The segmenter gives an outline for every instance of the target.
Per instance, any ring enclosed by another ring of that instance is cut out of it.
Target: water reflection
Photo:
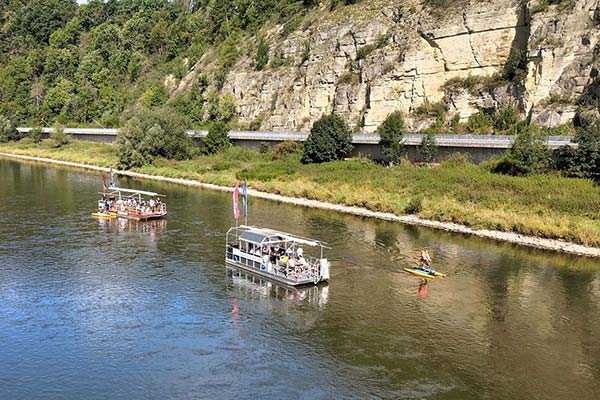
[[[226,271],[227,281],[239,296],[244,298],[257,296],[264,299],[267,303],[271,301],[280,301],[299,304],[304,303],[314,305],[321,307],[327,304],[329,293],[329,288],[327,284],[322,284],[316,286],[312,285],[304,287],[291,287],[279,284],[248,272],[231,266],[226,266]]]
[[[352,398],[521,399],[598,399],[600,391],[600,282],[597,261],[543,252],[442,232],[253,199],[250,223],[321,239],[331,244],[332,275],[329,286],[289,289],[226,270],[224,263],[224,233],[232,224],[230,195],[172,185],[132,180],[121,184],[168,194],[171,212],[168,220],[141,224],[131,221],[94,221],[89,215],[97,200],[99,177],[71,170],[0,161],[0,364],[9,368],[0,368],[0,398],[110,398],[130,400],[152,398],[245,398],[318,399]],[[421,248],[429,248],[436,268],[449,276],[424,285],[402,270],[415,265],[412,256]]]
[[[146,221],[138,221],[122,218],[116,218],[108,219],[98,218],[97,221],[98,225],[101,229],[102,233],[122,234],[123,233],[141,233],[146,234],[150,241],[156,242],[160,234],[165,232],[167,225],[167,219],[152,220]]]

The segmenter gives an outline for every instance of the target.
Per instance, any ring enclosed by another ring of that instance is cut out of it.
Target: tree
[[[352,152],[352,136],[350,130],[344,120],[339,116],[334,114],[324,116],[313,125],[309,136],[304,145],[304,151],[301,159],[303,163],[320,163],[343,159]]]
[[[550,166],[551,156],[550,151],[547,145],[547,138],[543,136],[539,128],[529,125],[525,122],[521,122],[515,126],[516,137],[512,147],[498,164],[494,168],[494,172],[516,176],[521,175],[526,175],[546,172]]]
[[[33,143],[39,143],[42,141],[43,133],[42,129],[38,127],[35,127],[37,128],[33,128],[29,133],[29,136],[31,139]]]
[[[418,150],[422,161],[426,163],[431,163],[435,158],[438,152],[438,149],[435,135],[430,132],[423,136],[422,142]]]
[[[397,111],[390,114],[378,128],[377,132],[380,136],[380,141],[381,151],[385,161],[388,163],[395,163],[399,161],[402,155],[405,126],[402,114],[398,111]]]
[[[265,68],[269,61],[269,47],[266,41],[261,37],[259,40],[256,57],[255,58],[256,70],[260,71]]]
[[[569,176],[592,179],[600,184],[600,121],[590,121],[583,126],[579,128],[574,140],[577,145],[577,148],[566,146],[558,150],[555,159],[556,159],[556,168]]]
[[[70,143],[70,136],[65,133],[64,128],[64,127],[58,125],[53,128],[51,133],[50,134],[50,138],[52,145],[52,147],[57,148],[59,148]]]
[[[220,121],[216,121],[211,124],[209,129],[208,134],[204,140],[205,152],[208,154],[214,154],[222,151],[231,145],[229,137],[229,129],[226,123]]]
[[[75,15],[77,8],[77,2],[74,0],[28,0],[22,6],[17,8],[16,13],[10,21],[9,27],[9,32],[16,36],[31,37],[38,43],[48,43],[51,35],[55,30],[63,26]]]
[[[123,127],[120,131],[117,139],[119,162],[120,167],[127,169],[144,166],[153,162],[155,157],[163,157],[169,159],[185,159],[191,157],[191,141],[187,135],[184,122],[179,116],[169,109],[155,109],[151,111],[141,107],[129,114]]]
[[[576,156],[578,167],[584,177],[594,180],[600,184],[600,121],[595,121],[595,122],[579,130],[575,138],[575,141],[578,145]]]
[[[13,122],[8,118],[0,114],[0,143],[3,143],[14,140],[20,140],[20,135],[15,126]]]

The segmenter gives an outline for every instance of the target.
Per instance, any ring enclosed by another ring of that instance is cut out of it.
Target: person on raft
[[[419,261],[423,267],[428,268],[432,267],[431,266],[432,260],[427,250],[422,248]]]

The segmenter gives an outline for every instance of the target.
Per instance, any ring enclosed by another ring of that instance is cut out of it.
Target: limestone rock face
[[[525,84],[526,88],[526,94],[524,101],[528,109],[533,108],[552,97],[569,97],[574,100],[581,96],[585,90],[595,79],[598,71],[594,53],[600,41],[600,31],[596,25],[595,19],[600,6],[597,0],[579,0],[574,2],[574,8],[567,10],[563,10],[556,7],[545,12],[533,15],[531,19],[531,34],[528,45],[529,57],[529,73]]]
[[[408,126],[415,129],[423,128],[423,121],[411,116],[422,105],[443,101],[452,116],[457,115],[463,121],[482,108],[497,108],[505,104],[515,104],[522,113],[531,113],[545,126],[555,126],[572,118],[572,112],[559,112],[554,102],[577,101],[599,75],[595,59],[600,57],[600,0],[574,0],[574,8],[555,6],[540,7],[540,1],[502,0],[458,0],[458,5],[434,14],[418,0],[365,0],[356,5],[343,7],[332,13],[324,9],[317,10],[313,22],[284,37],[280,26],[263,33],[270,45],[270,59],[277,57],[285,61],[260,71],[254,71],[251,54],[239,61],[228,74],[222,92],[235,96],[240,124],[247,124],[260,119],[264,130],[306,131],[324,114],[334,112],[341,114],[356,131],[373,132],[390,113],[398,110],[406,114]],[[511,58],[520,50],[527,58],[528,75],[522,82],[510,82],[475,92],[469,89],[449,94],[444,85],[451,80],[502,74]],[[214,64],[214,55],[209,54],[199,61],[181,81],[174,93],[189,90],[200,72],[210,71]]]

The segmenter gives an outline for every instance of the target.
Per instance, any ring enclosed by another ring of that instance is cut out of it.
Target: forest
[[[240,40],[256,32],[267,22],[284,23],[292,18],[298,18],[317,1],[311,0],[174,0],[92,0],[79,6],[75,0],[0,0],[0,115],[9,115],[16,124],[34,126],[68,125],[118,127],[122,113],[137,104],[150,108],[167,106],[190,119],[189,125],[202,124],[204,103],[220,101],[215,95],[205,96],[196,92],[188,93],[170,102],[163,80],[168,74],[180,79],[208,49]],[[237,56],[231,45],[219,54],[222,60],[221,77]]]

